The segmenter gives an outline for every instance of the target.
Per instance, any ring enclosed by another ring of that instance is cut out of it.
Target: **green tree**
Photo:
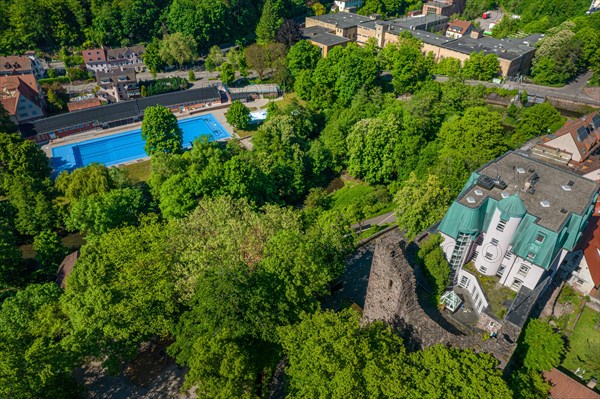
[[[554,332],[552,327],[543,321],[538,319],[531,319],[525,329],[521,345],[524,349],[520,353],[524,354],[523,363],[526,369],[539,372],[544,371],[549,371],[554,367],[558,366],[565,352],[565,344],[562,336],[558,333]]]
[[[281,342],[289,363],[285,371],[289,379],[290,396],[308,398],[327,397],[331,398],[390,397],[408,397],[409,385],[413,371],[407,360],[406,352],[401,339],[379,321],[361,328],[360,316],[350,307],[338,313],[330,311],[304,315],[298,324],[280,328],[279,333]]]
[[[176,32],[170,35],[165,35],[160,43],[159,50],[159,55],[163,62],[169,65],[176,64],[181,68],[183,64],[191,62],[197,55],[197,44],[195,39],[191,36],[187,36],[179,32]]]
[[[287,55],[287,66],[292,76],[295,78],[304,70],[313,70],[321,57],[321,52],[318,47],[305,40],[300,40],[291,47]]]
[[[0,133],[13,133],[17,132],[17,127],[13,121],[11,120],[7,110],[6,110],[2,104],[0,104]]]
[[[496,54],[488,54],[486,55],[482,52],[473,52],[465,62],[462,70],[465,77],[469,79],[481,80],[486,81],[490,81],[493,77],[497,75],[500,70],[500,65]]]
[[[256,28],[257,43],[262,44],[266,44],[274,41],[275,36],[283,21],[280,15],[280,3],[273,0],[266,0],[263,6],[261,16]]]
[[[405,182],[395,196],[397,222],[399,227],[406,230],[406,234],[407,238],[413,238],[427,228],[436,222],[441,220],[453,198],[452,192],[444,185],[436,175],[429,174],[426,179],[420,179],[412,172],[410,176]]]
[[[558,111],[550,104],[545,102],[540,104],[536,104],[527,108],[523,108],[519,114],[520,117],[514,132],[511,137],[510,143],[514,147],[518,147],[527,141],[531,139],[550,132],[552,128],[556,129],[558,126],[562,125],[563,119]]]
[[[214,45],[210,48],[208,56],[206,57],[205,66],[208,71],[212,72],[220,66],[225,62],[225,58],[219,46]]]
[[[51,276],[55,274],[58,267],[68,252],[67,248],[63,244],[59,236],[53,231],[46,230],[41,232],[34,238],[33,247],[36,253],[35,258],[40,265],[44,274]]]
[[[13,185],[13,181],[16,177],[32,182],[40,182],[50,177],[50,168],[48,160],[43,151],[34,143],[28,140],[24,140],[17,134],[0,134],[0,195],[6,195]]]
[[[223,84],[227,86],[231,84],[235,79],[235,72],[233,68],[229,63],[226,62],[221,65],[219,69],[220,73],[220,79]]]
[[[21,252],[16,244],[16,240],[7,219],[0,214],[0,287],[4,288],[10,286],[19,276],[19,267],[21,266],[22,256]]]
[[[34,236],[45,230],[53,230],[56,226],[56,212],[53,206],[49,192],[49,182],[46,181],[42,183],[32,182],[22,178],[15,178],[12,182],[7,198],[11,204],[16,210],[16,214],[14,218],[14,224],[17,231],[23,235]]]
[[[579,43],[575,38],[575,33],[569,29],[569,24],[557,28],[559,31],[542,39],[533,62],[532,71],[533,79],[537,84],[550,85],[560,85],[565,83],[577,75],[581,66],[582,49]]]
[[[145,150],[147,154],[151,156],[158,153],[164,153],[169,154],[181,152],[183,139],[183,134],[178,125],[177,119],[169,109],[160,105],[148,107],[144,111],[144,118],[142,122],[142,138],[146,141]]]
[[[439,303],[439,299],[450,283],[450,268],[440,245],[442,241],[440,234],[430,235],[427,241],[422,243],[418,253],[418,257],[420,264],[425,268],[425,273],[435,288],[436,292],[435,304]]]
[[[82,168],[75,169],[72,172],[64,171],[59,175],[55,182],[55,186],[59,191],[63,193],[66,198],[71,201],[83,198],[97,193],[102,194],[107,192],[116,186],[111,177],[109,169],[102,164],[93,163]]]
[[[242,102],[235,100],[231,105],[225,114],[227,122],[231,125],[238,129],[242,129],[243,130],[248,128],[250,121],[250,111]]]
[[[318,2],[313,3],[312,8],[314,15],[319,16],[319,15],[323,15],[327,13],[327,8],[321,3],[317,1]]]
[[[101,235],[89,236],[75,267],[68,278],[65,293],[61,299],[61,303],[71,322],[73,334],[67,343],[81,349],[86,355],[101,359],[112,372],[120,369],[121,361],[131,359],[135,354],[140,343],[156,336],[165,338],[170,332],[181,303],[174,290],[177,279],[172,272],[177,261],[177,253],[168,244],[167,238],[170,233],[163,225],[153,220],[148,220],[138,228],[131,226],[115,229]]]
[[[69,101],[69,96],[65,88],[61,86],[59,82],[55,82],[49,85],[43,85],[43,89],[46,94],[48,105],[48,109],[50,113],[58,113],[67,109],[67,104]]]
[[[432,55],[424,56],[421,50],[421,43],[412,38],[411,34],[402,35],[402,39],[399,44],[389,44],[384,51],[384,57],[392,72],[392,83],[397,94],[411,93],[415,91],[421,82],[431,79],[431,75],[435,61]]]
[[[45,284],[31,284],[11,297],[5,299],[0,310],[0,396],[9,398],[79,398],[82,390],[72,378],[72,369],[77,366],[79,356],[64,342],[69,333],[69,321],[59,306],[61,291],[54,282]]]
[[[123,188],[121,189],[115,189],[103,194],[94,194],[76,200],[72,203],[70,213],[66,221],[66,225],[70,230],[85,232],[89,234],[97,234],[104,233],[111,229],[125,225],[136,225],[141,214],[146,210],[147,204],[143,194],[140,190],[132,188]]]
[[[151,42],[146,46],[145,51],[143,55],[143,60],[148,69],[154,77],[156,77],[156,73],[161,70],[164,66],[164,62],[160,54],[160,48],[161,44],[157,38],[153,38]]]

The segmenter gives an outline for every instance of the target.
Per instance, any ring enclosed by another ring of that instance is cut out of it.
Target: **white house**
[[[354,12],[363,6],[363,0],[335,0],[334,3],[334,8],[341,12]]]
[[[107,72],[114,69],[132,68],[137,72],[142,72],[145,68],[142,57],[145,50],[143,45],[112,49],[110,48],[100,48],[83,50],[82,53],[86,67],[90,72]]]
[[[44,74],[44,70],[42,62],[35,54],[34,52],[28,52],[22,56],[8,56],[0,57],[0,76],[19,75],[26,75],[30,74],[34,75],[36,79],[42,78]]]
[[[545,276],[553,276],[567,254],[575,248],[594,209],[600,184],[516,152],[509,152],[488,163],[472,174],[459,196],[451,206],[438,228],[444,240],[443,250],[456,276],[460,276],[460,270],[465,263],[472,261],[479,272],[487,276],[497,276],[499,283],[517,291],[523,286],[533,290]]]

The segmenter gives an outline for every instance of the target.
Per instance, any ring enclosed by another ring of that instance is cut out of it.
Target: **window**
[[[477,301],[478,300],[480,296],[479,297],[479,292],[476,292],[474,297],[474,301]]]
[[[485,259],[490,260],[492,260],[493,256],[494,255],[488,252],[486,252],[485,257]]]
[[[545,238],[545,235],[541,234],[537,234],[535,241],[540,244],[544,242]]]
[[[512,252],[511,251],[507,251],[506,255],[505,256],[506,259],[510,259],[512,255]]]
[[[500,266],[496,274],[497,276],[501,277],[503,275],[506,268],[506,266],[504,265],[500,265]]]
[[[491,241],[491,243],[492,245],[497,246],[499,242],[497,239],[493,238]]]
[[[523,282],[520,280],[515,278],[511,286],[512,289],[514,290],[518,290],[521,286]]]
[[[526,265],[522,264],[517,274],[520,276],[525,277],[530,269],[530,267]]]
[[[487,271],[487,267],[482,266],[482,267],[479,268],[479,270],[481,273],[485,273]]]
[[[476,306],[479,310],[480,309],[482,304],[482,300],[480,298],[477,302]]]
[[[461,287],[466,288],[468,287],[470,282],[468,277],[464,276],[461,277],[460,285]]]
[[[501,219],[500,220],[496,228],[498,231],[503,232],[507,222]]]
[[[527,255],[527,259],[533,260],[536,256],[537,255],[533,252],[529,252]]]

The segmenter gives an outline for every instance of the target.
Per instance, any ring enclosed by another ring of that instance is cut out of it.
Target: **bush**
[[[75,67],[69,68],[67,70],[67,75],[72,81],[85,80],[89,79],[90,78],[90,74],[88,72],[85,68],[85,66],[79,66]]]
[[[66,76],[60,76],[53,78],[49,78],[39,79],[38,82],[41,85],[57,83],[69,83],[70,81],[68,77]]]
[[[148,81],[141,83],[142,90],[145,90],[146,96],[150,96],[186,89],[190,83],[185,78],[177,77],[170,78],[165,78],[152,81]]]
[[[235,100],[232,104],[228,110],[225,114],[227,122],[231,125],[238,129],[242,129],[243,130],[247,129],[250,123],[250,110],[243,104],[239,101]]]
[[[188,73],[188,78],[189,82],[193,82],[197,80],[196,79],[195,74],[193,70],[189,70]]]
[[[434,287],[435,291],[435,299],[437,305],[441,296],[450,282],[450,267],[445,257],[441,245],[442,239],[439,233],[431,236],[422,244],[418,254],[418,258],[419,262],[424,269],[426,275]]]

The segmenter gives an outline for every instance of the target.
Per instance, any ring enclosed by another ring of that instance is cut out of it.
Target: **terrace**
[[[462,267],[473,275],[474,275],[484,292],[489,304],[488,310],[491,314],[499,319],[503,319],[507,312],[512,302],[518,293],[509,288],[500,284],[498,278],[494,276],[486,276],[480,273],[474,266],[472,262],[469,262]]]

